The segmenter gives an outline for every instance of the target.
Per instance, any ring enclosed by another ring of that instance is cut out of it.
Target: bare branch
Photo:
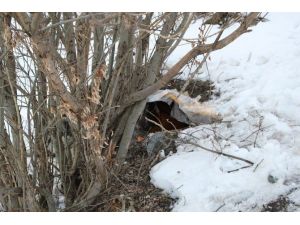
[[[252,25],[256,18],[260,13],[252,13],[246,17],[245,21],[233,32],[229,35],[216,43],[212,44],[200,45],[196,47],[191,50],[172,67],[169,70],[162,78],[152,85],[147,87],[146,88],[131,95],[128,99],[122,106],[120,110],[122,110],[130,105],[147,97],[166,85],[172,78],[176,76],[183,67],[192,59],[201,54],[217,50],[223,48],[232,42],[236,39],[241,35],[248,32],[248,28]]]
[[[53,28],[60,25],[73,22],[84,19],[87,19],[98,15],[102,15],[106,13],[92,13],[94,14],[89,14],[85,15],[70,19],[61,21],[54,24],[48,26],[41,29],[40,30],[40,31],[44,31],[48,29]]]

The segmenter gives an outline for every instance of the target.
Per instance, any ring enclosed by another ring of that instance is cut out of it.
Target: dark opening
[[[142,118],[141,124],[143,129],[151,133],[156,132],[163,131],[163,129],[159,126],[154,123],[157,123],[159,124],[167,130],[171,130],[182,129],[189,127],[189,125],[185,123],[179,121],[172,117],[171,116],[171,110],[174,103],[174,102],[170,105],[162,101],[158,101],[154,102],[151,102],[147,103],[144,114]],[[155,122],[147,121],[146,117],[147,118]]]

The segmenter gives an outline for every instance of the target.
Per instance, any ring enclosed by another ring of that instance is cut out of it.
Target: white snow
[[[175,197],[179,198],[172,211],[260,211],[265,204],[291,191],[300,186],[300,13],[271,13],[266,17],[271,21],[258,24],[251,33],[245,34],[228,46],[212,54],[207,69],[200,75],[200,79],[211,79],[215,84],[221,95],[210,101],[223,117],[224,122],[217,124],[199,126],[182,131],[178,141],[187,140],[210,149],[230,154],[252,161],[255,165],[235,171],[231,171],[250,165],[243,161],[211,153],[190,144],[180,144],[177,149],[177,153],[170,156],[152,168],[151,177],[153,184]],[[300,190],[290,192],[288,196],[296,204],[300,204]],[[181,57],[186,48],[172,56],[171,62]],[[189,32],[198,27],[193,25]],[[290,210],[300,210],[296,207]]]

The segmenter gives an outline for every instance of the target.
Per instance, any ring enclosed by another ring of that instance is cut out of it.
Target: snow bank
[[[210,79],[215,82],[216,88],[222,95],[210,102],[223,117],[224,122],[220,124],[200,126],[183,131],[180,138],[216,151],[220,151],[252,161],[255,165],[238,170],[249,165],[242,161],[204,151],[199,148],[189,144],[180,144],[177,153],[169,157],[154,167],[150,174],[153,183],[179,199],[174,207],[173,211],[260,211],[263,205],[290,191],[300,187],[300,69],[300,13],[272,13],[267,17],[270,21],[254,27],[252,32],[244,35],[227,47],[212,54],[207,70],[201,74],[202,79]],[[296,203],[300,204],[300,191],[294,191],[288,197]],[[299,210],[295,208],[289,210]]]

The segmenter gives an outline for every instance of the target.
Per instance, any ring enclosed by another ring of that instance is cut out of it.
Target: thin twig
[[[255,137],[254,144],[254,149],[256,147],[256,143],[259,132],[259,131],[263,131],[262,127],[262,123],[264,118],[262,115],[259,119],[258,130]]]
[[[128,191],[128,188],[124,183],[116,174],[111,171],[111,174],[124,186]]]
[[[254,173],[258,167],[264,160],[263,158],[255,167],[253,170]]]
[[[224,203],[216,209],[215,212],[217,212],[227,204]]]
[[[253,165],[254,163],[246,159],[226,153],[215,151],[211,149],[204,147],[196,143],[194,143],[190,141],[186,140],[182,140],[182,143],[187,144],[193,145],[202,149],[206,151],[210,152],[224,156],[235,159],[245,162],[249,164]]]
[[[221,37],[224,31],[224,29],[222,29],[219,33],[214,42],[211,49],[206,53],[203,59],[199,65],[191,75],[187,81],[185,83],[180,92],[181,95],[186,89],[190,83],[192,79],[197,75],[195,74],[198,74],[200,70],[203,66],[203,65],[206,61],[210,54],[214,49],[216,45]]]
[[[41,29],[40,30],[40,31],[44,31],[51,28],[64,24],[72,22],[83,19],[86,19],[94,16],[106,14],[104,13],[93,13],[95,14],[90,14],[82,16],[80,16],[76,18],[69,19],[58,22],[51,25],[43,28]]]
[[[6,56],[7,52],[8,51],[4,50],[0,57],[0,61],[2,61],[2,59]]]
[[[155,165],[155,164],[158,160],[159,161],[160,156],[160,152],[158,152],[155,157],[152,161],[149,166],[149,171],[150,169],[151,168]]]
[[[251,167],[253,165],[249,165],[241,167],[240,168],[228,171],[226,172],[229,173],[236,172],[237,171]]]
[[[157,118],[160,122],[161,123],[157,123],[157,122],[146,117],[145,118],[146,120],[154,124],[155,125],[159,126],[162,130],[163,131],[170,133],[174,133],[168,130],[164,127],[162,126],[161,121]],[[153,115],[156,117],[154,114]]]
[[[144,154],[142,157],[142,161],[140,167],[138,171],[137,180],[136,187],[138,187],[139,183],[139,181],[141,170],[143,166],[144,162]]]
[[[204,150],[220,155],[235,159],[246,162],[252,166],[254,163],[246,159],[240,158],[242,157],[235,156],[230,154],[217,151],[204,147],[196,143],[187,140],[183,140],[182,138],[181,142],[185,144],[188,144],[196,146]],[[145,119],[153,123],[158,126],[164,131],[170,133],[174,133],[174,132],[167,130],[160,124],[150,119],[147,118]],[[184,133],[182,133],[188,135],[190,134]],[[193,135],[189,135],[191,136],[195,138]]]
[[[243,142],[247,141],[247,139],[253,135],[254,134],[255,134],[261,130],[263,131],[263,130],[272,126],[274,125],[270,125],[263,127],[259,129],[259,128],[254,131],[246,137],[239,142]]]

